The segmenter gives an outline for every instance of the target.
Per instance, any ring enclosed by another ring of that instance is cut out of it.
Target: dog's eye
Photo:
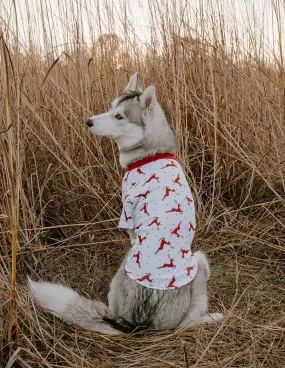
[[[115,118],[119,120],[125,119],[119,114],[118,114],[114,116],[116,117]]]

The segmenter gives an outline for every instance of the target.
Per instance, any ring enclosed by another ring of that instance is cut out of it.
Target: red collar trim
[[[146,164],[162,159],[172,159],[177,160],[177,158],[175,154],[171,153],[158,153],[156,155],[144,158],[131,164],[127,166],[127,171],[130,171]]]

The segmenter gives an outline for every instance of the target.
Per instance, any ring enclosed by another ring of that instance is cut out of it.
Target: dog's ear
[[[142,92],[142,89],[139,80],[138,76],[138,72],[134,73],[136,74],[133,74],[128,83],[126,87],[125,86],[125,91],[140,92]]]
[[[143,109],[149,108],[150,110],[157,102],[156,93],[156,89],[154,85],[152,85],[147,88],[146,89],[140,97],[139,100],[140,100],[140,104]]]

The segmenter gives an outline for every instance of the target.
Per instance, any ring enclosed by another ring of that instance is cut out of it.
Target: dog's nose
[[[92,119],[90,118],[86,120],[86,123],[88,127],[92,127],[93,125]]]

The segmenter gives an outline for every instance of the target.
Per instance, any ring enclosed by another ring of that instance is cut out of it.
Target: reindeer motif
[[[163,200],[167,197],[169,196],[170,192],[172,192],[176,193],[177,192],[173,189],[169,189],[171,188],[167,187],[163,189],[165,189],[165,194],[162,200]]]
[[[144,204],[142,208],[141,207],[140,212],[144,211],[142,212],[146,214],[149,216],[150,215],[147,210],[147,204]]]
[[[166,241],[165,238],[161,238],[160,241],[160,245],[159,247],[155,253],[156,255],[159,251],[163,250],[165,245],[170,245],[171,247],[171,245],[170,241]]]
[[[173,180],[174,185],[175,184],[178,184],[179,186],[183,186],[182,185],[180,182],[181,179],[179,173],[176,178],[176,179]]]
[[[190,249],[185,250],[187,249],[183,249],[181,248],[180,250],[182,254],[182,258],[185,258],[184,255],[189,253],[190,251]]]
[[[174,263],[174,259],[170,258],[169,254],[168,257],[170,261],[170,263],[165,263],[161,266],[156,268],[159,268],[157,269],[168,268],[176,268],[176,265]]]
[[[146,234],[143,238],[140,234],[138,235],[139,245],[142,245],[143,241],[145,241],[147,239],[147,235],[149,234]]]
[[[180,229],[182,221],[180,221],[176,228],[171,231],[171,234],[176,235],[178,237],[180,237],[180,234],[178,232]]]
[[[168,213],[176,212],[179,213],[183,213],[183,209],[182,211],[181,206],[179,203],[177,208],[173,208],[170,210],[165,212]]]
[[[155,217],[154,220],[151,221],[148,225],[148,227],[152,226],[154,224],[158,226],[159,227],[161,223],[159,222],[158,221],[159,218],[157,217]]]
[[[193,199],[192,199],[187,196],[186,195],[186,199],[189,206],[191,206],[191,205],[193,201]]]
[[[156,176],[156,174],[152,174],[154,175],[151,175],[149,179],[147,180],[146,181],[143,185],[143,186],[148,183],[152,181],[153,180],[157,180],[158,183],[159,181],[159,177]]]
[[[177,167],[173,161],[171,159],[171,163],[170,164],[166,164],[165,166],[160,169],[163,169],[169,167],[173,167],[177,168]]]
[[[188,230],[190,231],[194,231],[195,229],[191,221],[189,224],[189,226]]]
[[[135,197],[136,198],[144,197],[142,198],[146,199],[147,197],[149,193],[150,195],[150,191],[148,190],[147,192],[143,193],[140,194]]]
[[[187,276],[190,276],[190,272],[195,268],[192,266],[190,266],[186,268]]]
[[[124,209],[124,213],[126,222],[127,222],[133,218],[131,216],[127,216],[127,214],[125,210]]]
[[[124,179],[124,182],[127,182],[128,180],[128,176],[129,178],[130,171],[129,171]]]
[[[145,174],[139,167],[137,170],[137,173],[141,175],[141,174],[145,175]]]
[[[137,253],[132,256],[137,259],[136,260],[135,262],[138,264],[139,268],[141,268],[140,261],[140,257],[141,253],[139,250]]]
[[[175,285],[174,284],[176,281],[176,279],[174,275],[171,280],[167,286],[165,287],[169,288],[173,288],[177,289],[178,287]]]
[[[153,280],[154,279],[150,279],[151,274],[149,273],[145,274],[143,277],[136,279],[136,280],[140,282],[145,281],[145,280],[151,283]]]

